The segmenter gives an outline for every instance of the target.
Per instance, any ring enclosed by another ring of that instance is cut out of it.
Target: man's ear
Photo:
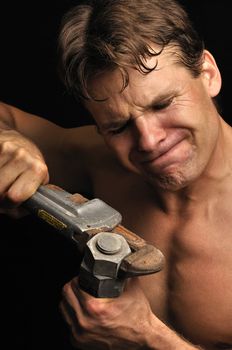
[[[203,58],[202,71],[201,75],[203,79],[203,82],[210,95],[212,98],[218,95],[221,89],[222,82],[221,79],[221,75],[214,58],[210,52],[206,50],[204,50],[203,54]]]

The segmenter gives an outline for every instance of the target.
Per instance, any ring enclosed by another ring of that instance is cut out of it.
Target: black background
[[[67,329],[58,311],[58,306],[62,285],[77,273],[79,263],[74,248],[61,237],[57,237],[57,233],[32,217],[25,218],[15,221],[0,215],[0,246],[1,258],[0,263],[1,291],[0,302],[1,340],[6,339],[5,350],[12,349],[34,350],[51,347],[57,350],[68,350],[72,347],[69,342]],[[91,122],[88,115],[66,91],[57,74],[57,37],[61,18],[63,13],[78,2],[65,0],[49,1],[41,1],[37,2],[21,0],[16,2],[2,2],[0,9],[0,99],[27,111],[44,117],[65,127],[71,127]],[[220,101],[223,116],[230,124],[230,90],[232,53],[229,2],[225,0],[218,1],[206,0],[182,0],[197,28],[205,40],[206,46],[213,54],[222,73],[223,83]]]

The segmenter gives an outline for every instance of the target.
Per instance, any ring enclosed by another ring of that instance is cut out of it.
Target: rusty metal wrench
[[[100,199],[96,198],[89,200],[79,194],[73,194],[69,193],[57,186],[51,184],[39,187],[35,194],[24,203],[24,207],[41,219],[54,227],[57,231],[73,241],[77,247],[79,253],[83,258],[80,268],[79,276],[79,280],[81,288],[90,294],[96,297],[117,297],[122,293],[125,283],[125,279],[130,277],[155,273],[161,270],[164,265],[164,257],[161,251],[121,225],[122,218],[120,213]]]

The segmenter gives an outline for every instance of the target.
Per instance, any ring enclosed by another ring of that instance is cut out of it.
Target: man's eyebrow
[[[162,102],[167,101],[172,98],[178,95],[178,92],[176,89],[174,89],[164,92],[162,92],[157,95],[148,103],[141,108],[141,109],[145,111],[150,109]],[[121,118],[119,117],[116,119],[102,123],[98,128],[100,132],[105,131],[112,129],[116,129],[121,127],[130,121],[131,115],[128,115]]]
[[[154,106],[164,101],[167,101],[172,98],[178,95],[178,94],[177,90],[171,90],[167,92],[163,92],[154,97],[148,104],[144,106],[145,111],[146,110],[150,109]]]
[[[113,120],[109,122],[102,123],[99,127],[100,132],[105,131],[112,129],[116,129],[127,123],[130,118],[130,116],[129,116],[125,118],[118,118],[117,120]]]

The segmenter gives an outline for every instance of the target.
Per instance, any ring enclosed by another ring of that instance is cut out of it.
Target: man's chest
[[[150,276],[149,283],[144,280],[145,292],[150,284],[147,294],[155,313],[157,312],[182,335],[191,341],[196,344],[200,344],[208,349],[232,349],[232,253],[232,236],[231,225],[224,225],[222,220],[219,226],[218,221],[198,219],[181,224],[173,235],[164,232],[155,239],[156,245],[163,246],[164,253],[166,256],[166,266],[163,272],[156,276]],[[165,234],[167,238],[165,247],[164,240]],[[154,299],[153,298],[151,288],[153,289]]]
[[[211,203],[203,208],[197,208],[193,215],[188,216],[180,215],[180,220],[161,213],[155,209],[153,196],[148,188],[139,188],[131,185],[124,188],[123,197],[118,190],[116,193],[108,192],[102,198],[119,210],[123,216],[123,225],[130,229],[161,250],[165,256],[166,262],[164,270],[154,275],[141,277],[143,288],[154,313],[165,322],[172,325],[175,330],[194,343],[201,345],[206,349],[232,349],[232,225],[232,217],[229,205],[221,203],[215,212]]]

